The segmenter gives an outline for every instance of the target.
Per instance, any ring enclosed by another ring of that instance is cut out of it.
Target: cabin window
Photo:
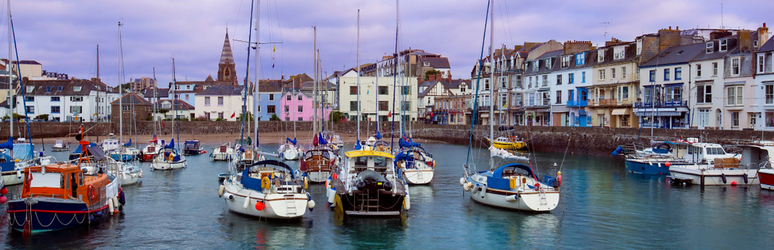
[[[60,173],[47,173],[45,174],[38,172],[32,174],[32,180],[29,187],[43,187],[58,188],[62,187],[62,179]]]
[[[384,157],[374,157],[374,166],[375,170],[379,170],[384,171],[387,169],[387,159]]]
[[[79,186],[83,186],[84,184],[84,179],[83,174],[81,171],[79,174]]]

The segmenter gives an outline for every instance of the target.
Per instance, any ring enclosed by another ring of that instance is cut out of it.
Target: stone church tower
[[[228,35],[228,30],[226,30],[226,34],[221,56],[220,59],[217,78],[219,84],[230,84],[235,86],[238,85],[237,77],[236,73],[234,60],[232,52]]]

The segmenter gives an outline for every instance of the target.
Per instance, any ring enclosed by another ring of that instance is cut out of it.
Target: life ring
[[[264,177],[262,178],[261,187],[264,189],[270,189],[271,187],[271,182],[269,178],[268,177]]]
[[[172,162],[173,160],[174,159],[172,154],[169,154],[168,158],[167,156],[167,161]]]
[[[392,152],[391,147],[387,147],[387,152]]]
[[[90,199],[91,200],[95,200],[96,198],[95,190],[94,189],[93,185],[90,184],[88,187],[88,195]]]

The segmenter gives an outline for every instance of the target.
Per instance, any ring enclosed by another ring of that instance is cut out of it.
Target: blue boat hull
[[[135,158],[134,157],[133,155],[127,155],[111,154],[111,158],[117,161],[131,161]]]
[[[626,170],[632,173],[638,174],[653,175],[669,175],[669,167],[666,166],[664,161],[653,161],[649,162],[645,160],[637,159],[636,160],[632,159],[626,159],[625,164]]]
[[[27,215],[25,200],[21,199],[8,202],[9,222],[14,230],[23,231],[25,226],[28,221],[31,223],[31,228],[33,233],[59,230],[80,226],[96,220],[109,214],[108,208],[104,208],[90,213],[86,213],[88,210],[86,204],[82,202],[64,202],[40,200],[36,204],[32,205],[31,220],[28,220]]]

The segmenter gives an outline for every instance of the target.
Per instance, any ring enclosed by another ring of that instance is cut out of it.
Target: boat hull
[[[294,150],[286,150],[282,152],[281,153],[281,157],[285,160],[297,160],[299,159],[298,154],[299,156],[298,151]]]
[[[548,212],[552,210],[558,205],[560,196],[558,191],[550,191],[540,192],[536,191],[530,192],[515,192],[491,188],[480,188],[478,192],[471,193],[471,199],[482,204],[503,208],[526,211],[543,212]],[[509,201],[505,198],[510,196],[511,197],[516,197],[515,201]],[[480,187],[472,187],[476,189]]]
[[[340,200],[335,202],[334,206],[342,206],[337,209],[342,209],[346,215],[353,216],[398,216],[403,210],[405,205],[404,200],[405,196],[401,195],[393,195],[393,193],[389,191],[380,190],[378,191],[372,191],[367,193],[359,191],[354,191],[350,193],[338,193],[336,198]]]
[[[317,183],[322,183],[326,182],[331,175],[332,174],[328,171],[316,171],[312,172],[306,172],[307,176],[308,177],[310,182]]]
[[[632,173],[638,174],[655,175],[669,175],[669,167],[666,166],[664,162],[659,161],[655,162],[642,159],[626,159],[625,164],[626,170]]]
[[[69,147],[58,147],[54,146],[53,148],[52,146],[52,150],[55,152],[69,151]]]
[[[703,177],[704,179],[704,185],[713,185],[717,186],[724,185],[731,185],[735,182],[739,185],[758,185],[760,182],[757,169],[731,169],[711,168],[707,169],[689,168],[678,167],[672,166],[670,170],[671,176],[676,179],[689,181],[693,184],[700,184]]]
[[[166,170],[179,169],[187,167],[187,163],[186,159],[181,161],[173,162],[154,162],[151,164],[151,168],[155,170]]]
[[[108,205],[89,211],[86,204],[80,201],[59,199],[55,198],[34,198],[37,203],[31,206],[31,221],[27,217],[27,210],[26,199],[20,199],[9,202],[8,213],[9,211],[9,222],[14,230],[23,231],[26,223],[30,221],[32,233],[58,230],[76,227],[96,220],[109,214]]]
[[[413,185],[422,185],[429,184],[432,180],[434,176],[434,169],[429,167],[421,167],[412,169],[407,169],[401,170],[407,183]]]
[[[212,160],[215,161],[227,161],[231,159],[231,157],[229,154],[225,153],[213,153],[212,156]]]
[[[124,154],[125,155],[117,154],[111,154],[110,157],[115,160],[118,161],[131,161],[133,160],[135,156],[134,155],[130,155]]]
[[[774,169],[762,169],[758,171],[759,180],[761,188],[764,189],[770,190],[774,190]]]
[[[152,162],[156,155],[155,153],[148,153],[146,154],[142,154],[140,160],[140,161],[145,162]]]
[[[307,207],[309,199],[307,195],[303,194],[265,194],[259,191],[247,189],[241,189],[237,190],[237,187],[230,185],[227,180],[225,184],[225,191],[223,197],[230,211],[250,216],[274,219],[294,219],[303,217]],[[264,206],[263,210],[258,210],[255,205],[259,202],[263,202]],[[249,196],[250,200],[246,202]]]
[[[184,151],[184,155],[199,155],[203,153],[203,150],[193,150],[185,149]]]
[[[496,148],[502,149],[513,150],[518,150],[526,147],[526,143],[524,142],[501,142],[495,141],[495,142],[491,144]]]

